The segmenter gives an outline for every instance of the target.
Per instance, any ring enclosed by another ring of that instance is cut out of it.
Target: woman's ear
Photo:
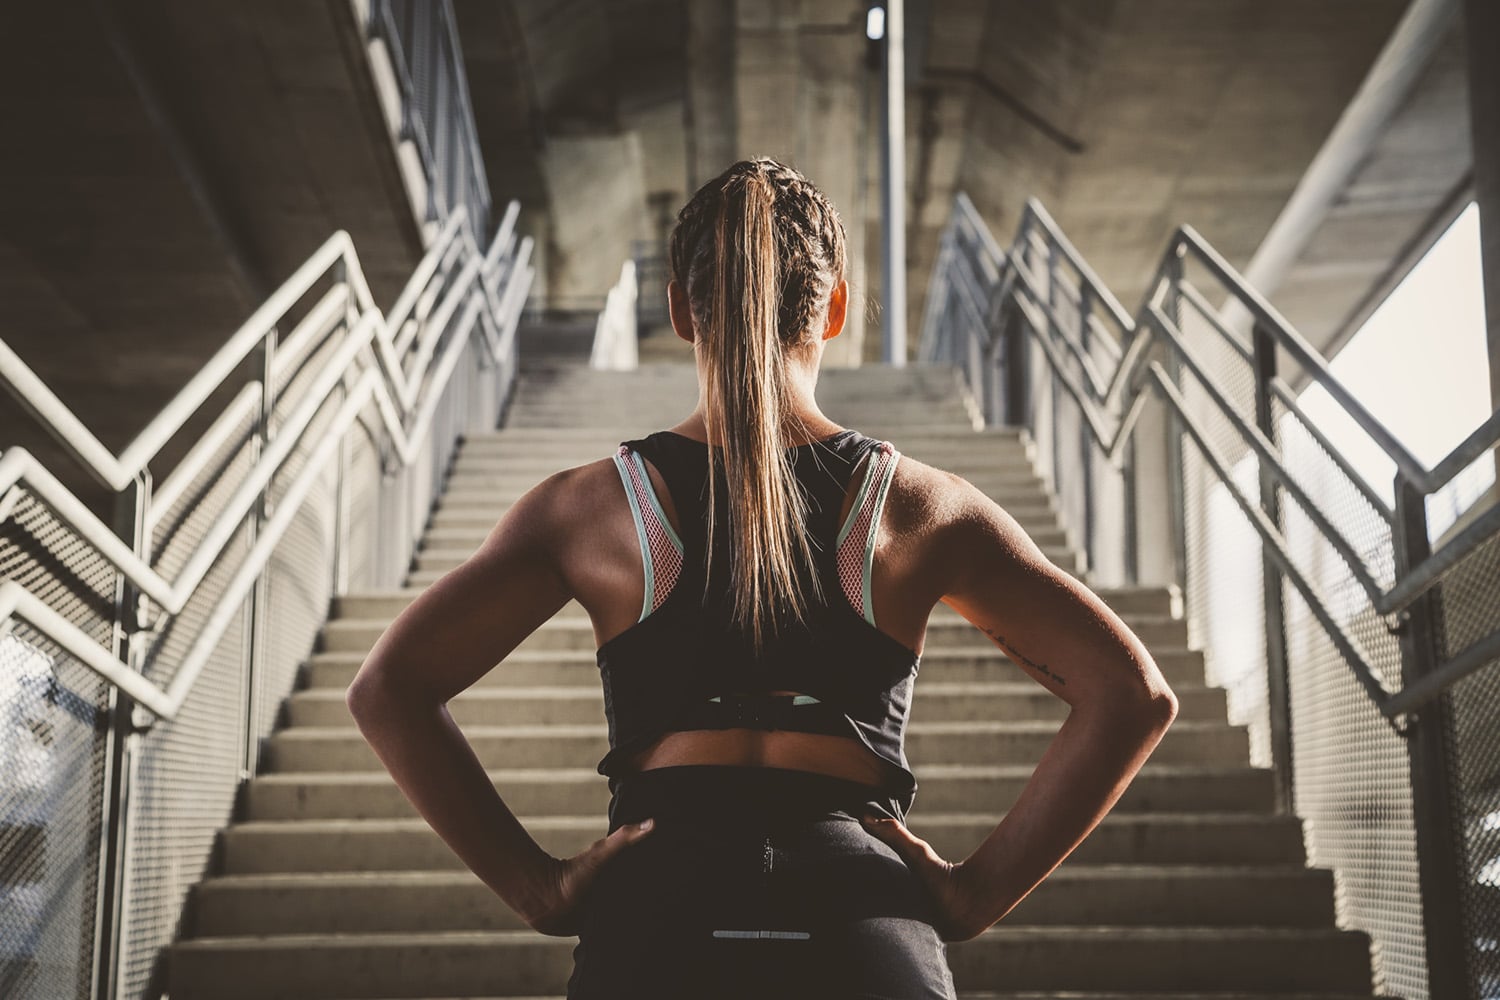
[[[692,320],[691,309],[685,289],[677,280],[673,279],[668,282],[667,289],[670,321],[673,329],[677,336],[691,345],[696,341]]]
[[[837,337],[844,327],[847,317],[848,295],[848,285],[847,280],[841,279],[831,292],[827,315],[827,322],[822,337],[825,341]]]

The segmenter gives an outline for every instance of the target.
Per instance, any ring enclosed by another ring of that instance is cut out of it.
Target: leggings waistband
[[[855,781],[810,771],[760,766],[715,765],[675,765],[628,774],[616,780],[610,808],[610,831],[649,816],[736,820],[749,816],[788,818],[807,817],[841,810],[856,811],[872,805],[879,812],[905,819],[896,802],[884,791]]]

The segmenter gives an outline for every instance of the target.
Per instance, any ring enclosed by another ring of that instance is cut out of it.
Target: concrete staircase
[[[619,441],[677,422],[697,398],[692,369],[683,365],[647,365],[633,373],[599,373],[571,364],[528,368],[505,428],[464,442],[404,591],[340,597],[270,746],[268,770],[250,783],[244,816],[224,831],[221,871],[196,886],[181,939],[169,953],[172,999],[562,996],[575,939],[543,937],[529,930],[458,860],[414,812],[359,735],[344,706],[344,691],[376,638],[413,595],[468,556],[515,497],[550,471],[607,456]],[[1055,873],[993,930],[948,950],[955,978],[965,998],[1284,997],[1370,997],[1372,986],[1369,938],[1335,926],[1333,873],[1307,867],[1300,820],[1272,813],[1271,774],[1248,765],[1247,733],[1226,723],[1224,691],[1205,686],[1202,652],[1190,649],[1166,588],[1096,589],[1141,635],[1180,698],[1180,716],[1111,814]],[[942,605],[932,615],[908,736],[908,752],[921,784],[910,824],[948,857],[963,857],[1001,820],[1067,713],[1067,706],[1017,671],[983,635]],[[547,850],[572,854],[606,831],[607,784],[592,768],[608,747],[591,626],[576,602],[528,639],[503,664],[449,705],[507,801]],[[1078,565],[1019,433],[975,430],[949,370],[825,370],[818,397],[830,418],[894,441],[908,455],[969,477],[1007,507],[1055,562],[1077,572]]]

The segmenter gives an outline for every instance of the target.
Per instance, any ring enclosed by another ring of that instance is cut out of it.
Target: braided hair
[[[811,548],[801,527],[807,501],[796,485],[787,439],[788,404],[786,351],[817,343],[826,324],[831,297],[846,269],[846,238],[842,222],[828,199],[800,172],[773,159],[760,157],[736,163],[698,190],[680,212],[668,243],[671,277],[685,291],[705,369],[706,420],[709,437],[724,443],[710,450],[708,559],[713,550],[716,468],[722,465],[728,488],[732,619],[761,651],[766,634],[778,632],[786,618],[802,620],[810,597],[822,598],[818,575],[798,572],[812,563]]]

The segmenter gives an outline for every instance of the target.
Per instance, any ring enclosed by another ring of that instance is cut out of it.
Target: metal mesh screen
[[[125,885],[128,908],[120,946],[119,972],[120,996],[136,997],[161,988],[158,950],[175,935],[187,892],[207,869],[216,833],[231,817],[242,765],[245,730],[245,660],[248,649],[248,617],[244,601],[229,628],[220,639],[176,719],[159,721],[140,740],[132,777]],[[205,544],[208,531],[252,467],[254,453],[249,443],[255,424],[253,416],[242,420],[196,481],[166,513],[151,539],[157,568],[169,579],[175,579],[189,559]],[[166,685],[175,675],[245,555],[252,540],[249,525],[243,522],[185,607],[152,637],[142,672],[157,685]]]
[[[1179,437],[1182,452],[1186,571],[1184,598],[1189,646],[1203,651],[1208,685],[1225,689],[1229,723],[1247,727],[1251,766],[1272,767],[1261,541],[1190,435]],[[1186,365],[1178,364],[1178,382],[1187,410],[1198,423],[1212,448],[1229,462],[1234,482],[1253,505],[1261,502],[1258,458],[1244,447],[1240,432],[1215,404],[1200,380]],[[1184,309],[1182,318],[1183,338],[1189,352],[1209,372],[1241,418],[1254,423],[1254,374],[1242,351]]]
[[[1286,710],[1293,808],[1303,822],[1309,865],[1333,871],[1337,926],[1369,934],[1375,992],[1425,1000],[1461,949],[1469,972],[1468,996],[1500,999],[1500,658],[1487,661],[1418,711],[1414,727],[1398,734],[1349,661],[1367,664],[1374,684],[1391,694],[1434,665],[1469,656],[1500,631],[1500,537],[1466,553],[1432,590],[1437,640],[1434,664],[1424,663],[1422,622],[1375,611],[1376,600],[1395,586],[1398,546],[1411,550],[1394,526],[1396,462],[1339,407],[1321,408],[1320,387],[1298,399],[1288,383],[1314,383],[1291,377],[1293,335],[1259,307],[1209,251],[1184,235],[1165,254],[1152,295],[1167,323],[1143,307],[1135,329],[1155,335],[1160,324],[1181,336],[1182,353],[1163,335],[1154,346],[1203,445],[1175,416],[1171,446],[1180,459],[1182,570],[1189,645],[1204,652],[1208,684],[1226,689],[1229,722],[1247,727],[1252,766],[1273,766],[1273,720]],[[1077,406],[1061,393],[1057,370],[1027,340],[1017,389],[1029,402],[1023,417],[1037,445],[1036,463],[1056,492],[1064,521],[1093,528],[1087,539],[1102,553],[1145,556],[1136,533],[1160,534],[1171,522],[1146,508],[1107,526],[1099,517],[1113,471],[1070,451],[1079,429]],[[943,240],[924,323],[922,357],[960,365],[972,386],[980,381],[978,346],[1005,334],[1005,319],[978,317],[975,304],[1002,287],[1003,276],[981,273],[1001,252],[987,249],[973,205],[961,194]],[[1088,312],[1068,278],[1088,275],[1038,207],[1031,206],[1007,258],[1032,279],[1011,291],[1054,306],[1052,324],[1074,333]],[[1437,551],[1496,503],[1493,446],[1423,502],[1432,551]],[[1290,577],[1276,563],[1234,493],[1270,519],[1298,576],[1305,580],[1354,656],[1346,659]],[[1463,939],[1453,958],[1427,955],[1426,936],[1448,930],[1443,840],[1450,838],[1457,863]],[[1453,816],[1415,816],[1414,763],[1430,779],[1429,751],[1446,777]],[[1285,648],[1286,706],[1272,705],[1273,665]],[[1286,479],[1260,457],[1249,428],[1258,428]],[[1064,353],[1055,364],[1078,375],[1077,360]],[[1419,855],[1418,828],[1437,842]],[[1210,301],[1228,292],[1232,306],[1220,312]],[[1202,449],[1213,451],[1234,491]],[[1155,580],[1172,567],[1152,565]],[[1096,554],[1095,567],[1115,565]]]
[[[108,776],[109,738],[103,719],[110,707],[110,691],[101,680],[24,621],[14,620],[0,638],[0,996],[24,1000],[87,996],[91,987],[104,791]],[[29,493],[16,486],[11,517],[0,523],[0,577],[21,584],[103,645],[110,644],[115,571]]]
[[[23,588],[164,691],[197,664],[185,701],[170,720],[136,712],[145,730],[129,733],[111,686],[18,615],[0,627],[0,996],[44,1000],[92,996],[103,978],[111,996],[149,999],[165,992],[165,948],[181,930],[192,886],[215,869],[217,832],[234,819],[237,793],[258,770],[261,748],[323,625],[333,593],[398,587],[461,436],[494,426],[516,372],[513,330],[497,345],[477,340],[475,322],[497,326],[511,319],[486,312],[472,281],[458,288],[469,243],[449,241],[433,246],[443,262],[411,316],[417,335],[402,347],[400,363],[421,381],[410,413],[405,398],[392,401],[404,430],[417,438],[403,465],[375,399],[369,399],[345,430],[336,423],[355,386],[366,392],[377,366],[369,343],[351,344],[357,317],[327,295],[343,295],[341,259],[283,316],[286,342],[273,345],[270,386],[274,404],[262,427],[253,390],[223,400],[236,408],[185,453],[186,484],[175,474],[157,482],[159,502],[146,501],[141,556],[170,586],[191,588],[180,612],[140,597],[123,621],[141,629],[127,646],[117,622],[116,592],[123,582],[114,566],[21,485],[0,494],[0,582]],[[505,286],[495,270],[467,271],[515,309],[530,281],[529,240],[503,262]],[[121,924],[107,949],[117,916],[102,890],[112,822],[123,838],[118,877]],[[257,543],[268,557],[256,576],[248,559]],[[276,461],[263,490],[250,480]]]
[[[1500,660],[1492,660],[1457,683],[1444,696],[1451,721],[1449,775],[1457,814],[1453,818],[1462,878],[1461,905],[1467,935],[1470,980],[1469,995],[1480,998],[1500,997]],[[1452,657],[1500,626],[1500,538],[1490,538],[1444,578],[1438,592],[1441,610],[1440,659]],[[1465,477],[1461,474],[1448,489],[1463,490]],[[1429,500],[1429,510],[1443,502],[1442,491]],[[1493,454],[1484,454],[1476,464],[1494,462]]]
[[[1283,591],[1290,688],[1295,806],[1307,825],[1309,862],[1335,871],[1336,917],[1340,926],[1364,930],[1373,938],[1372,963],[1377,989],[1416,1000],[1428,995],[1421,893],[1417,861],[1409,756],[1405,743],[1376,708],[1294,587]],[[1331,457],[1309,422],[1278,399],[1272,401],[1283,462],[1291,476],[1338,529],[1381,589],[1388,589],[1395,580],[1391,528],[1383,515]],[[1282,492],[1283,531],[1294,562],[1322,596],[1331,613],[1388,691],[1401,687],[1402,654],[1397,636],[1391,633],[1344,560],[1289,493]],[[1389,487],[1377,492],[1390,501]]]

